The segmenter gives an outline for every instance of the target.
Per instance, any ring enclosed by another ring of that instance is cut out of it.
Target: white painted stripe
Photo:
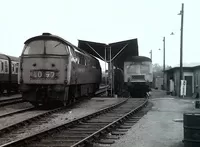
[[[153,99],[149,99],[152,100],[172,100],[176,98],[151,98]]]

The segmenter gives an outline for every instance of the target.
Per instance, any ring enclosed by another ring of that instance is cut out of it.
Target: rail
[[[8,99],[0,100],[0,106],[4,106],[12,104],[19,103],[23,102],[22,97],[15,97],[17,98],[12,98]],[[1,99],[1,98],[0,97],[0,99]]]
[[[24,144],[25,142],[25,144],[29,141],[35,140],[42,137],[47,136],[49,133],[56,132],[59,130],[61,130],[65,129],[65,128],[73,125],[78,124],[82,121],[84,121],[99,115],[109,111],[121,105],[127,101],[129,99],[125,99],[124,101],[118,103],[111,106],[109,106],[96,112],[85,116],[81,118],[78,118],[63,125],[59,125],[53,128],[43,131],[42,131],[39,133],[25,137],[21,139],[10,142],[0,146],[1,147],[8,147],[15,146],[13,147],[19,146],[23,146]]]

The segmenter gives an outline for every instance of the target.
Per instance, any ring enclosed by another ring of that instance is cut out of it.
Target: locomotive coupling
[[[19,91],[26,92],[28,91],[31,90],[31,86],[30,86],[26,84],[21,84],[19,89],[21,90]]]
[[[63,92],[65,90],[64,87],[65,89],[64,85],[56,85],[52,87],[54,91],[55,90],[57,92]]]

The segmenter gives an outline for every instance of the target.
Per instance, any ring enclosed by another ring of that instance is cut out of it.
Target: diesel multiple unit
[[[14,92],[17,93],[18,91],[18,76],[19,62],[19,58],[11,56],[9,56],[4,54],[0,54],[0,94],[4,94],[5,93],[10,94],[10,92]]]

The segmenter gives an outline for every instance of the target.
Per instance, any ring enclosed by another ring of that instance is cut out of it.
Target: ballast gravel
[[[194,103],[195,99],[184,99],[165,96],[161,98],[157,97],[149,100],[153,103],[153,106],[151,110],[142,118],[123,136],[113,144],[112,143],[111,147],[182,147],[184,146],[182,142],[184,130],[183,129],[183,113],[188,112],[200,112],[200,110],[199,109],[195,109]],[[157,95],[158,97],[158,92]]]
[[[14,113],[14,112],[29,108],[30,108],[34,107],[29,103],[27,102],[24,102],[20,103],[14,104],[3,106],[0,107],[0,116],[2,116],[10,113]]]
[[[87,100],[77,105],[70,110],[65,111],[57,112],[56,113],[51,115],[51,117],[43,118],[42,122],[34,122],[31,124],[27,126],[25,126],[19,129],[12,131],[13,132],[2,136],[3,138],[4,139],[0,139],[0,145],[8,142],[14,140],[22,138],[27,136],[32,135],[37,133],[59,125],[64,124],[77,118],[79,118],[95,112],[99,110],[107,107],[114,104],[122,101],[126,99],[120,98],[92,98],[91,100]],[[1,124],[1,120],[0,122]]]

